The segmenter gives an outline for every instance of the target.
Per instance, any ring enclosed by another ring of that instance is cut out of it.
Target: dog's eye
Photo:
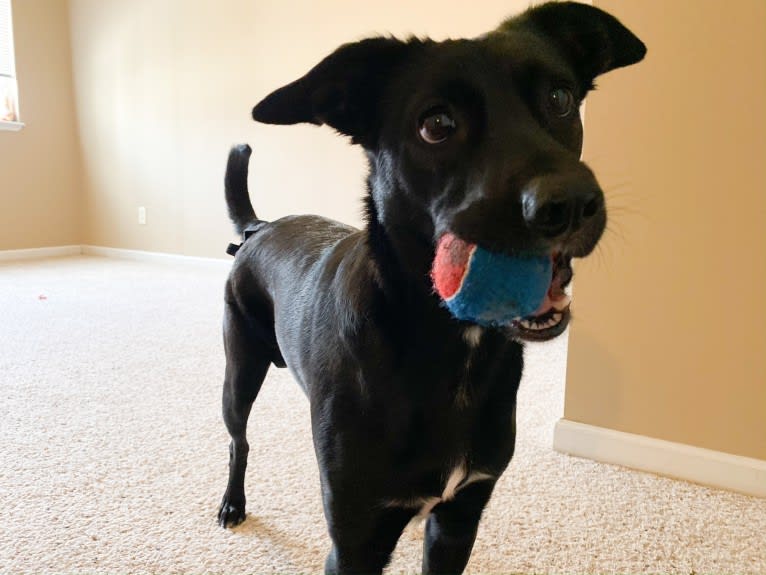
[[[575,98],[571,91],[565,88],[555,88],[549,92],[549,102],[551,109],[555,115],[562,118],[570,115],[574,111],[575,105]]]
[[[431,110],[424,115],[419,124],[419,134],[422,140],[429,144],[436,144],[444,142],[453,134],[456,129],[456,124],[452,117],[445,111],[441,110]]]

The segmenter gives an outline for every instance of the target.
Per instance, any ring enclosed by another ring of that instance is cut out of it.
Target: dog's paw
[[[221,527],[225,528],[234,527],[242,523],[246,519],[245,505],[244,501],[238,502],[231,499],[227,496],[224,497],[218,512],[218,522]]]

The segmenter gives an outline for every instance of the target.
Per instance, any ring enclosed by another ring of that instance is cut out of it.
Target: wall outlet
[[[146,208],[142,206],[138,208],[138,224],[143,225],[147,224],[146,223]]]

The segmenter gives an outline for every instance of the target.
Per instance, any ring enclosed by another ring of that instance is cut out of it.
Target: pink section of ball
[[[471,256],[476,246],[462,240],[448,232],[440,238],[437,248],[431,273],[432,280],[437,293],[445,300],[450,299],[459,291],[466,273]]]

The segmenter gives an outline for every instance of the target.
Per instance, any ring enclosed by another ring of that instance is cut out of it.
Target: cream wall
[[[69,27],[66,2],[59,0],[17,0],[12,3],[21,119],[27,125],[19,132],[0,131],[0,250],[80,244],[82,227],[80,182],[81,168],[72,85]]]
[[[256,125],[250,118],[250,109],[268,92],[300,76],[341,43],[376,33],[430,35],[435,38],[477,35],[494,27],[505,17],[528,6],[527,0],[482,0],[480,11],[459,3],[401,0],[362,2],[355,0],[298,1],[70,0],[75,81],[84,159],[86,221],[85,242],[91,244],[204,256],[221,256],[232,234],[223,202],[222,177],[228,148],[233,143],[249,142],[254,148],[250,182],[256,209],[261,217],[271,219],[291,213],[318,213],[355,224],[360,224],[365,165],[362,154],[330,130],[306,126],[285,128]],[[147,225],[137,224],[137,207],[147,207]]]
[[[731,2],[671,2],[656,0],[596,0],[594,4],[616,14],[633,28],[649,47],[648,58],[639,66],[605,77],[587,105],[585,159],[593,166],[607,192],[611,215],[608,233],[598,254],[578,266],[574,304],[575,322],[571,331],[565,409],[565,419],[766,460],[766,178],[766,2],[755,0]]]

